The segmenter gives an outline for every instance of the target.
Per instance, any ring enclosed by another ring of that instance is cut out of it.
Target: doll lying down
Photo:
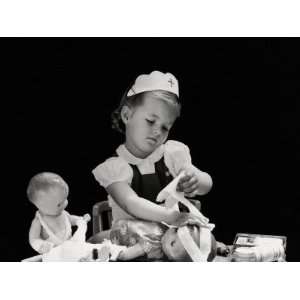
[[[126,261],[130,260],[147,261],[155,260],[170,261],[212,261],[216,255],[216,241],[209,228],[204,227],[186,222],[177,226],[168,227],[168,225],[157,223],[139,220],[126,220],[119,220],[114,224],[110,233],[111,242],[115,245],[122,245],[127,247],[121,251],[116,259]]]

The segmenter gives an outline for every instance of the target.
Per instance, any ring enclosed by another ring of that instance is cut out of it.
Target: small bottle
[[[92,251],[92,258],[93,260],[97,260],[98,258],[98,251],[95,247]]]

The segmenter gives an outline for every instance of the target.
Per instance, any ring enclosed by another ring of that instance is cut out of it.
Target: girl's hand
[[[181,192],[184,192],[187,197],[191,198],[196,196],[201,185],[200,179],[197,175],[192,165],[187,165],[180,171],[184,171],[184,176],[180,178],[180,179],[177,186],[177,190]]]

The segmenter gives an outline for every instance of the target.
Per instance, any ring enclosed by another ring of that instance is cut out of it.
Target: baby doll
[[[164,224],[149,221],[126,219],[128,220],[118,220],[113,226],[110,235],[111,241],[115,244],[128,247],[119,253],[118,260],[122,260],[126,261],[131,260],[147,261],[156,260],[183,261],[212,261],[216,255],[216,241],[209,228],[200,226],[189,222],[184,222],[178,221],[178,226],[169,227]]]
[[[29,233],[29,242],[33,249],[41,254],[48,253],[52,248],[57,246],[68,240],[72,237],[72,233],[71,226],[77,226],[78,230],[74,235],[74,239],[85,239],[85,233],[90,216],[87,214],[82,217],[71,215],[65,210],[68,204],[68,200],[67,200],[69,189],[67,184],[59,175],[48,172],[44,172],[38,174],[31,178],[27,190],[27,194],[29,201],[35,205],[38,210],[32,222]]]

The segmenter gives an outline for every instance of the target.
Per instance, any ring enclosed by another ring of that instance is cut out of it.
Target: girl
[[[184,192],[187,197],[206,194],[212,188],[212,180],[209,174],[201,171],[192,165],[191,159],[188,147],[182,143],[174,141],[167,141],[168,135],[174,123],[180,114],[181,106],[179,95],[178,81],[172,74],[155,71],[151,73],[138,76],[133,85],[127,89],[118,108],[112,115],[113,127],[125,135],[125,142],[117,148],[115,155],[96,167],[93,171],[96,180],[105,188],[109,195],[109,202],[112,209],[113,222],[124,219],[139,219],[157,222],[165,222],[172,225],[180,220],[195,218],[200,225],[205,225],[209,222],[207,218],[193,216],[192,214],[180,212],[155,204],[155,200],[159,192],[181,171],[185,171],[185,175],[178,184],[178,189]]]

